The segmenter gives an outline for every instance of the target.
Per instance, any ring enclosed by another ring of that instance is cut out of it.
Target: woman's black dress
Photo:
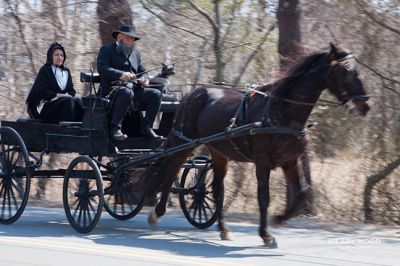
[[[46,123],[58,123],[61,121],[82,121],[83,111],[81,99],[74,97],[76,93],[74,89],[70,72],[68,68],[63,68],[68,74],[68,81],[65,89],[62,91],[58,84],[50,64],[45,64],[40,70],[38,74],[27,99],[28,111],[29,114],[32,118],[39,119]],[[68,94],[72,97],[62,97],[58,99],[52,100],[58,93]],[[37,109],[43,102],[44,104],[40,112]]]

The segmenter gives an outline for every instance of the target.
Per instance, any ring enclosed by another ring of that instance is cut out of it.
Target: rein
[[[265,97],[282,100],[282,101],[294,104],[306,106],[328,106],[337,107],[343,105],[343,103],[333,101],[325,100],[317,100],[325,104],[317,103],[319,102],[314,103],[299,101],[293,100],[286,98],[275,96],[269,94],[252,88],[250,86],[245,89],[264,96]]]

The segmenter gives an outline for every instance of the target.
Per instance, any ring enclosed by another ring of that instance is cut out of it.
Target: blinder
[[[355,57],[353,54],[349,54],[344,57],[338,60],[332,60],[330,63],[335,80],[339,87],[341,99],[343,104],[351,100],[362,100],[366,101],[369,99],[369,95],[361,94],[350,95],[348,90],[344,89],[346,83],[351,83],[355,76],[357,76],[359,72],[359,66]]]
[[[342,83],[346,83],[349,82],[353,79],[355,75],[358,75],[359,71],[359,66],[355,57],[351,54],[348,55],[338,60],[335,60],[331,61],[331,66],[335,68],[334,70],[334,74],[336,79],[342,80],[341,84]]]

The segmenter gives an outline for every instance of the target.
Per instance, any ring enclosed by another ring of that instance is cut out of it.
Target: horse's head
[[[353,102],[357,110],[359,115],[366,115],[370,108],[367,102],[369,98],[365,91],[363,84],[359,76],[359,66],[357,60],[351,52],[341,48],[337,45],[331,43],[330,61],[331,69],[328,76],[328,90],[335,95],[343,104],[349,101]]]
[[[161,74],[160,72],[161,77],[167,78],[167,77],[175,74],[175,72],[174,65],[162,64]]]

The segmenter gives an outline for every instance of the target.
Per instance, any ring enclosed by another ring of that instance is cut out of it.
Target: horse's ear
[[[337,41],[333,41],[335,42],[330,42],[330,48],[331,52],[330,53],[334,56],[332,57],[336,57],[337,53],[338,55],[339,46],[339,42]]]

